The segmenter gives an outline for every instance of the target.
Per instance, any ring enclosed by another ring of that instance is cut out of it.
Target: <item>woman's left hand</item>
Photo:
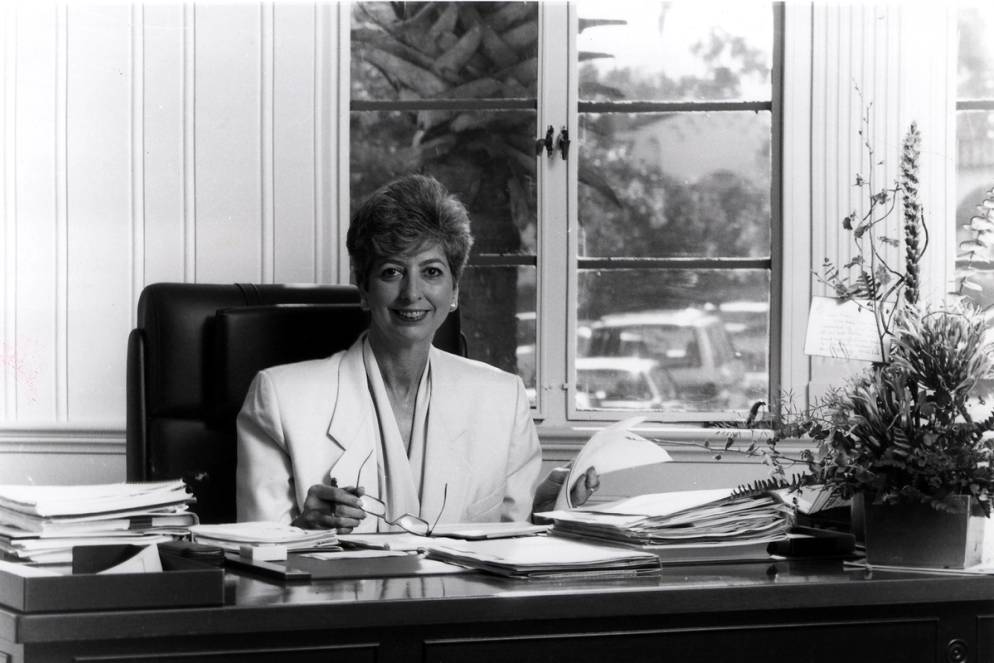
[[[553,510],[562,486],[569,474],[570,465],[554,468],[537,488],[533,505],[533,513]],[[574,507],[580,506],[586,503],[592,493],[599,489],[599,475],[594,467],[590,467],[587,471],[576,480],[572,486],[570,498]]]
[[[590,466],[587,471],[576,480],[571,489],[571,500],[574,507],[579,507],[586,503],[590,497],[599,487],[599,476],[595,467]]]

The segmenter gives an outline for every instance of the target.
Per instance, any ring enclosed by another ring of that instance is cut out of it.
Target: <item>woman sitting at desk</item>
[[[336,528],[339,532],[391,530],[393,522],[469,522],[527,520],[533,510],[551,508],[565,473],[554,471],[535,491],[542,457],[522,379],[483,363],[450,354],[431,346],[434,334],[457,304],[458,283],[472,244],[467,210],[433,178],[414,175],[400,178],[373,193],[356,212],[348,229],[347,244],[363,307],[370,312],[370,326],[349,349],[327,358],[268,368],[256,375],[238,418],[237,510],[239,520],[275,520],[309,528]],[[573,504],[583,504],[597,484],[596,472],[589,472],[573,485]]]

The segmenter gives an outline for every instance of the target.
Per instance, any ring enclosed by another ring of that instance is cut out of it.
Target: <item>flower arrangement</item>
[[[829,392],[822,400],[801,412],[792,407],[790,399],[782,400],[764,420],[757,415],[762,403],[755,404],[744,427],[772,429],[766,444],[754,442],[740,453],[760,455],[771,470],[771,479],[738,487],[741,492],[767,488],[824,485],[836,495],[847,499],[861,494],[882,503],[924,503],[944,512],[962,510],[960,496],[972,495],[978,508],[990,517],[994,482],[994,413],[975,414],[985,403],[976,395],[979,382],[993,375],[992,348],[985,339],[986,321],[982,310],[961,295],[977,288],[971,278],[974,257],[994,244],[994,188],[988,193],[968,227],[973,237],[960,246],[969,262],[958,278],[956,301],[931,306],[920,303],[920,264],[929,240],[918,195],[918,166],[921,137],[914,123],[903,141],[900,179],[892,187],[874,190],[871,180],[858,177],[856,185],[869,192],[869,208],[862,217],[852,213],[842,221],[855,246],[855,256],[840,268],[827,260],[818,278],[832,289],[837,297],[873,310],[883,359]],[[878,233],[882,222],[893,212],[899,198],[903,207],[903,237],[899,241]],[[793,459],[776,449],[778,440],[810,439],[816,446]],[[730,434],[716,456],[736,450],[737,434]],[[886,248],[903,258],[900,269],[891,264]],[[866,138],[864,146],[874,164],[872,147]]]

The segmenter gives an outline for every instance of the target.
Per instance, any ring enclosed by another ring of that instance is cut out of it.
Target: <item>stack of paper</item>
[[[472,541],[441,541],[428,545],[428,557],[435,559],[512,578],[531,579],[566,577],[633,576],[656,572],[660,565],[659,558],[654,554],[618,547],[608,546],[556,537],[535,536],[529,537]]]
[[[338,542],[336,533],[332,530],[310,530],[271,521],[252,521],[234,523],[197,525],[189,529],[195,542],[218,546],[232,552],[239,552],[242,546],[276,545],[285,547],[287,551],[319,548],[326,549],[336,549]]]
[[[775,495],[767,494],[745,497],[731,497],[732,489],[718,489],[648,494],[576,510],[547,512],[540,515],[554,520],[553,534],[643,547],[659,554],[664,562],[723,560],[765,555],[765,544],[784,538],[791,524],[791,509]]]
[[[160,482],[62,486],[14,485],[0,486],[0,552],[15,560],[45,563],[65,563],[72,560],[72,547],[111,544],[151,544],[168,541],[186,535],[190,526],[198,522],[196,515],[188,510],[188,504],[194,500],[182,480]]]

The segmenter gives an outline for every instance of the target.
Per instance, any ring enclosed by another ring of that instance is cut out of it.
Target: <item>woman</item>
[[[363,308],[370,312],[370,327],[351,347],[328,358],[274,367],[261,372],[253,381],[238,418],[237,504],[239,520],[276,520],[310,528],[336,528],[338,532],[392,530],[392,523],[526,520],[534,508],[550,508],[564,475],[554,471],[535,492],[542,457],[521,378],[483,363],[449,354],[431,346],[434,334],[458,302],[458,283],[472,243],[466,209],[433,178],[415,175],[400,178],[376,191],[357,211],[348,230],[347,245]],[[582,503],[596,486],[595,473],[574,487],[574,503]]]

